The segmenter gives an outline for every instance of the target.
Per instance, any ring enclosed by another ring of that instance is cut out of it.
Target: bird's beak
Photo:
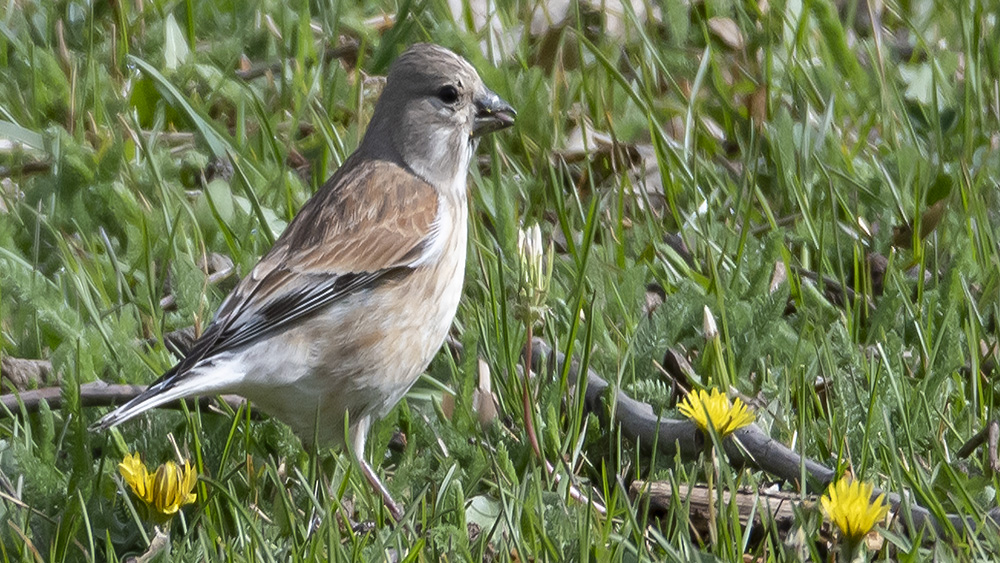
[[[516,112],[509,104],[492,91],[485,89],[484,93],[474,99],[475,113],[472,135],[474,137],[480,137],[489,133],[507,128],[514,124]]]

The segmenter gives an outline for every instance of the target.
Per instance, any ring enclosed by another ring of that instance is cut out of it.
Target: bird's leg
[[[404,514],[402,506],[395,502],[387,489],[367,462],[363,458],[358,458],[362,471],[369,483],[379,494],[386,508],[389,510],[390,514],[397,523],[402,521]]]
[[[404,515],[401,505],[395,502],[387,489],[375,473],[371,466],[365,461],[365,444],[371,421],[370,416],[365,416],[350,427],[350,442],[353,450],[353,454],[361,469],[364,476],[373,489],[378,493],[393,519],[397,522],[401,522]]]

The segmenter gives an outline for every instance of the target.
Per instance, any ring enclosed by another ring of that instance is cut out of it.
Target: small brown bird
[[[475,70],[465,59],[437,45],[415,44],[391,65],[385,86],[360,146],[300,211],[274,245],[225,300],[210,325],[186,356],[139,396],[104,416],[90,428],[96,431],[112,427],[163,403],[195,395],[237,393],[290,426],[307,445],[344,445],[348,439],[363,472],[398,522],[403,514],[364,458],[365,440],[372,420],[384,416],[403,396],[437,353],[455,316],[463,285],[467,240],[467,178],[470,162],[481,136],[513,125],[515,110],[485,86]],[[349,421],[348,436],[344,437],[345,415]]]

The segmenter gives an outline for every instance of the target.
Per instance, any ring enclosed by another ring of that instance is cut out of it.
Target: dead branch
[[[52,162],[42,161],[29,161],[17,167],[5,166],[0,166],[0,178],[14,177],[19,176],[27,176],[41,173],[45,173],[51,170],[52,166]]]
[[[637,401],[620,391],[611,392],[610,385],[592,369],[587,369],[584,406],[590,411],[602,415],[613,411],[615,423],[619,424],[624,435],[649,449],[656,442],[657,452],[667,457],[678,455],[687,460],[695,460],[704,451],[706,438],[693,422],[686,420],[663,419],[648,404]],[[745,465],[765,472],[791,482],[799,482],[802,476],[806,476],[805,490],[817,493],[824,491],[835,476],[834,470],[800,455],[769,436],[755,424],[736,431],[722,443],[730,463],[735,466]],[[899,494],[886,492],[886,501],[894,511],[901,510],[909,518],[900,518],[900,522],[916,531],[929,527],[940,535],[945,531],[945,525],[926,509],[911,501],[904,502]],[[565,356],[552,350],[544,340],[536,338],[533,343],[533,368],[540,373],[544,368],[551,373],[560,373],[565,363]],[[971,517],[948,513],[947,520],[959,536],[968,531],[983,531]],[[986,523],[995,530],[1000,526],[1000,506],[987,513]],[[569,382],[575,385],[579,378],[579,364],[571,359],[568,375]],[[874,488],[873,498],[883,493],[880,489]],[[613,405],[605,407],[604,401],[613,401]]]
[[[146,386],[138,385],[110,384],[100,381],[80,385],[80,398],[82,407],[108,407],[120,405],[137,396],[145,390]],[[62,388],[58,387],[48,387],[36,390],[0,395],[3,409],[0,415],[36,412],[44,399],[52,409],[59,409],[63,404]],[[212,412],[222,412],[212,397],[202,397],[197,399],[179,400],[164,404],[158,408],[180,409],[183,402],[192,411],[196,406]],[[236,395],[223,395],[218,398],[235,411],[246,403],[245,399]],[[259,414],[252,410],[250,415],[258,418]]]
[[[702,535],[707,535],[712,507],[716,502],[716,494],[705,486],[692,486],[677,483],[676,488],[668,481],[650,482],[636,480],[630,485],[630,494],[634,497],[641,497],[649,500],[650,513],[655,516],[667,513],[676,501],[688,506],[692,524]],[[794,507],[803,501],[799,494],[788,492],[761,492],[741,490],[735,492],[723,491],[723,501],[727,504],[736,504],[740,522],[744,528],[750,525],[757,527],[773,524],[783,532],[790,530],[795,524],[796,517]],[[815,506],[815,501],[804,501]]]
[[[54,371],[49,360],[17,358],[8,356],[0,357],[0,393],[6,393],[23,392],[42,387],[58,386],[61,380],[60,374]],[[170,352],[180,357],[184,357],[196,339],[194,327],[188,327],[163,334],[163,343]],[[144,343],[153,348],[159,341],[155,339],[148,339]]]
[[[998,442],[1000,442],[1000,423],[996,420],[990,420],[986,426],[966,442],[958,451],[956,455],[960,458],[967,458],[977,449],[983,444],[987,444],[987,458],[990,469],[995,473],[1000,472],[1000,459],[998,459]]]

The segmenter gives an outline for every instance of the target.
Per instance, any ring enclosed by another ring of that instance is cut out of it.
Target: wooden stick
[[[143,392],[147,386],[139,385],[109,384],[101,381],[80,385],[81,404],[85,407],[105,407],[123,404]],[[60,409],[63,403],[62,389],[58,387],[47,387],[41,389],[7,394],[0,396],[3,407],[0,417],[9,413],[16,415],[21,412],[22,403],[26,413],[36,412],[44,399],[52,409]],[[211,411],[220,412],[212,397],[203,397],[195,399],[188,399],[183,402],[192,410],[197,405]],[[236,395],[224,395],[219,398],[234,410],[247,403],[245,399]],[[182,401],[178,400],[160,406],[160,408],[180,409]],[[250,416],[259,417],[260,415],[252,410]]]
[[[587,409],[600,415],[613,411],[615,423],[619,424],[625,436],[638,442],[646,449],[656,442],[658,453],[668,458],[679,454],[683,459],[694,460],[703,452],[706,438],[693,422],[686,420],[662,419],[649,404],[637,401],[620,391],[614,394],[606,393],[609,384],[591,368],[581,379],[579,365],[570,359],[568,379],[574,385],[582,379],[586,386],[584,405]],[[737,431],[723,441],[723,445],[732,466],[746,465],[766,472],[788,481],[797,482],[804,476],[807,482],[801,485],[812,492],[823,492],[835,476],[835,471],[817,462],[803,457],[769,436],[754,423]],[[910,500],[906,504],[899,522],[917,531],[930,526],[939,536],[945,532],[945,525],[927,509]],[[956,514],[947,514],[946,519],[960,537],[966,532],[981,533],[988,529],[995,531],[1000,527],[1000,507],[995,507],[986,514],[984,525],[978,527],[973,517]],[[536,338],[533,344],[533,361],[537,372],[547,369],[560,373],[566,360],[565,355],[553,351],[544,340]],[[900,494],[886,492],[886,501],[894,511],[903,509],[905,504]],[[605,407],[604,400],[608,397],[616,403],[612,408]],[[884,492],[874,487],[873,498]]]
[[[996,420],[990,420],[986,426],[970,439],[960,448],[956,454],[960,458],[967,458],[977,449],[983,444],[987,444],[987,459],[990,469],[994,472],[1000,472],[1000,455],[998,455],[998,442],[1000,442],[1000,423]]]
[[[724,504],[736,504],[741,526],[745,527],[749,525],[756,527],[773,523],[779,530],[786,531],[792,528],[796,521],[795,506],[802,503],[807,508],[815,507],[816,501],[803,500],[799,494],[788,492],[758,492],[746,490],[740,490],[735,492],[727,491],[722,492]],[[657,516],[669,512],[674,502],[689,506],[691,524],[701,533],[707,532],[709,528],[708,516],[717,499],[717,494],[710,491],[708,487],[677,484],[676,491],[670,482],[663,481],[651,482],[635,480],[630,487],[630,494],[634,497],[641,497],[649,500],[650,515]]]

